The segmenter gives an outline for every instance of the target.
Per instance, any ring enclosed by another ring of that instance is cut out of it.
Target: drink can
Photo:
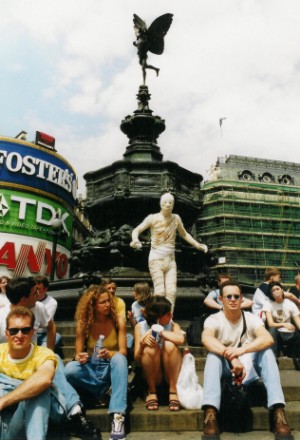
[[[160,341],[160,334],[163,330],[163,326],[162,326],[159,324],[153,324],[151,328],[152,332],[152,335],[158,344]]]

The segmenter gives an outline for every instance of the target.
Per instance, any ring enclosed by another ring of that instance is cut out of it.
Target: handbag
[[[251,409],[250,402],[246,389],[243,384],[239,385],[235,383],[231,378],[227,378],[223,381],[222,388],[222,394],[220,416],[220,426],[223,431],[229,432],[240,433],[252,431],[253,427],[253,414]]]
[[[198,377],[196,371],[195,363],[195,359],[193,355],[188,351],[190,350],[185,350],[182,363],[181,369],[178,377],[177,386],[177,393],[179,401],[182,407],[186,409],[200,409],[202,405],[203,391],[202,387],[198,382]]]

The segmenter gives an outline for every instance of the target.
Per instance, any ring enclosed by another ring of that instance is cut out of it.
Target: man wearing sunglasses
[[[279,370],[271,347],[274,342],[270,334],[265,328],[261,319],[250,312],[241,312],[242,295],[240,285],[233,281],[227,281],[220,288],[220,299],[223,304],[223,310],[208,317],[204,323],[204,330],[202,334],[202,342],[209,352],[207,356],[204,373],[203,397],[202,408],[204,412],[203,440],[214,439],[219,439],[219,430],[217,420],[217,414],[220,408],[221,398],[221,379],[225,376],[234,376],[236,382],[247,384],[261,376],[267,391],[268,408],[273,412],[274,427],[275,435],[285,440],[293,438],[284,410],[285,402],[280,380]]]
[[[87,419],[84,414],[83,405],[77,392],[67,380],[64,371],[64,366],[60,357],[56,355],[58,363],[56,371],[53,379],[53,383],[57,392],[57,396],[58,406],[52,406],[52,413],[61,418],[61,412],[65,413],[67,421],[66,428],[69,433],[84,440],[101,440],[101,434],[99,429],[95,428],[91,421]],[[32,278],[20,277],[12,279],[7,290],[7,296],[10,302],[9,308],[0,309],[0,342],[3,340],[6,318],[10,310],[14,310],[17,307],[22,306],[31,309],[35,317],[34,325],[31,334],[32,342],[36,343],[37,339],[37,330],[41,327],[45,327],[49,329],[49,323],[53,322],[50,326],[51,330],[47,338],[47,342],[48,348],[54,349],[55,339],[55,325],[52,319],[43,304],[38,301],[36,281]]]
[[[51,401],[50,389],[57,364],[57,360],[53,352],[47,348],[34,345],[31,340],[34,332],[34,315],[29,309],[22,307],[15,307],[8,315],[6,321],[6,335],[7,343],[0,344],[0,403],[1,425],[0,438],[7,440],[14,440],[26,436],[27,440],[38,439],[42,440],[46,439]]]

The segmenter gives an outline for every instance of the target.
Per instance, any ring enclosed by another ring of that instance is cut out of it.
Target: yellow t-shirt
[[[56,369],[58,361],[53,351],[45,347],[38,346],[34,344],[31,344],[31,348],[29,354],[25,358],[21,359],[12,359],[9,354],[8,343],[2,343],[0,346],[0,372],[12,378],[21,380],[25,380],[29,378],[35,372],[48,360],[53,360]]]
[[[114,297],[114,303],[116,311],[117,314],[123,316],[126,320],[126,307],[125,303],[123,299],[118,297]]]
[[[110,333],[104,340],[104,347],[109,350],[114,351],[118,351],[118,337],[117,332],[115,327],[113,327],[111,332]],[[89,355],[92,355],[96,342],[97,341],[93,338],[92,334],[90,334],[87,340],[87,350]]]

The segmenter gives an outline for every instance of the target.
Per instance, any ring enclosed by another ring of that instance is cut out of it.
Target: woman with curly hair
[[[111,440],[125,440],[124,419],[127,406],[127,390],[128,372],[126,354],[126,326],[124,317],[116,314],[112,295],[104,288],[94,284],[88,288],[78,302],[75,317],[77,322],[76,335],[76,351],[74,360],[66,365],[65,372],[68,380],[76,389],[89,392],[99,400],[111,386],[112,390],[109,406],[109,413],[113,415],[111,436]],[[97,354],[98,362],[90,362],[97,341],[100,335],[105,336],[103,349],[99,349]]]

